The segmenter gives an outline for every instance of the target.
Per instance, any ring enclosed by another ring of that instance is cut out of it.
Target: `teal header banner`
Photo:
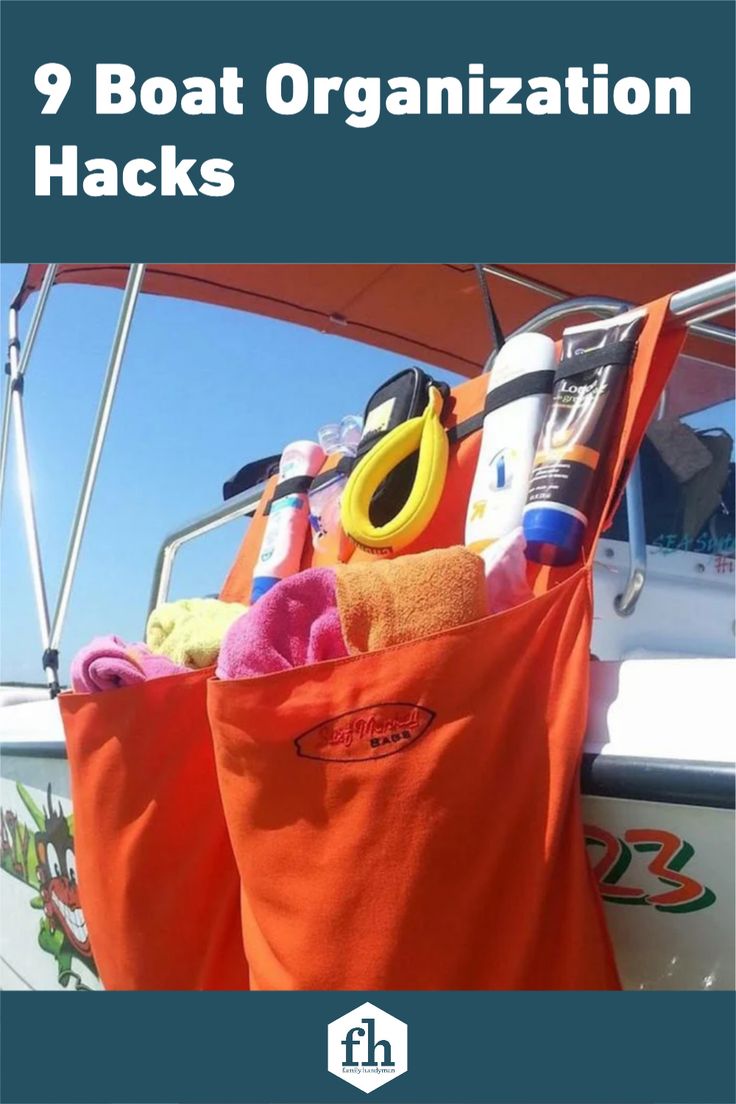
[[[3,261],[67,257],[93,262],[157,256],[171,262],[422,261],[493,257],[496,262],[643,262],[728,261],[733,257],[734,5],[726,2],[355,2],[8,2],[4,3],[2,47]]]
[[[405,1071],[376,1087],[376,1102],[421,1104],[733,1104],[736,1089],[733,1064],[734,996],[729,993],[341,993],[168,993],[79,995],[76,999],[50,994],[2,994],[2,1099],[5,1104],[149,1104],[153,1101],[169,1104],[327,1104],[366,1100],[357,1076],[347,1082],[328,1070],[332,1040],[329,1025],[336,1023],[335,1043],[342,1057],[352,1024],[348,1014],[358,1010],[357,1024],[376,1019],[375,1050],[379,1071],[389,1054],[380,1044],[388,1040],[393,1066],[403,1063]],[[372,1016],[360,1011],[366,1000],[376,1007]],[[352,1047],[357,1068],[361,1053]],[[393,1032],[385,1014],[397,1024]]]

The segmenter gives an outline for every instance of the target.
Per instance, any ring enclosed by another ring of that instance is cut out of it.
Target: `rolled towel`
[[[480,557],[460,546],[404,556],[393,559],[340,565],[335,569],[338,606],[345,641],[350,654],[364,653],[419,638],[479,619],[486,615],[486,591],[483,562]]]
[[[234,622],[223,639],[216,675],[223,680],[258,676],[346,656],[347,652],[337,609],[334,571],[329,568],[313,568],[282,580],[262,597],[247,614]]]
[[[525,555],[526,541],[522,527],[519,526],[504,536],[486,546],[480,554],[485,567],[487,605],[489,613],[498,613],[527,601],[534,596],[527,580],[527,560]]]
[[[166,657],[155,655],[142,643],[128,644],[113,634],[95,638],[77,653],[72,661],[70,673],[73,690],[78,693],[91,693],[111,690],[144,682],[148,680],[186,672],[188,668],[178,665]]]
[[[177,663],[196,669],[207,667],[216,662],[222,640],[226,632],[233,622],[247,611],[247,606],[236,603],[229,603],[214,599],[193,598],[164,603],[158,607],[150,614],[146,629],[146,644],[154,653],[165,656]]]

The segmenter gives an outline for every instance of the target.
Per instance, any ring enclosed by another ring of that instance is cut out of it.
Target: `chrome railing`
[[[220,506],[197,518],[168,534],[164,539],[158,551],[149,599],[148,614],[167,599],[169,591],[174,562],[180,548],[191,540],[204,535],[235,519],[252,515],[256,509],[265,485],[261,483],[248,490],[228,500]]]

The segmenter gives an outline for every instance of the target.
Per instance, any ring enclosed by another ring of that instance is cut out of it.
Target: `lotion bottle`
[[[480,553],[493,542],[510,533],[521,525],[538,440],[550,402],[556,359],[554,342],[547,336],[535,333],[523,333],[510,338],[500,350],[490,373],[480,451],[466,516],[465,545]]]

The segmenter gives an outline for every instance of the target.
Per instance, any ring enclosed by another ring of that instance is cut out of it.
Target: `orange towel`
[[[392,560],[377,560],[340,565],[335,568],[337,601],[344,637],[349,654],[365,653],[428,636],[485,617],[487,612],[484,567],[482,558],[462,547],[455,547],[399,557]]]

